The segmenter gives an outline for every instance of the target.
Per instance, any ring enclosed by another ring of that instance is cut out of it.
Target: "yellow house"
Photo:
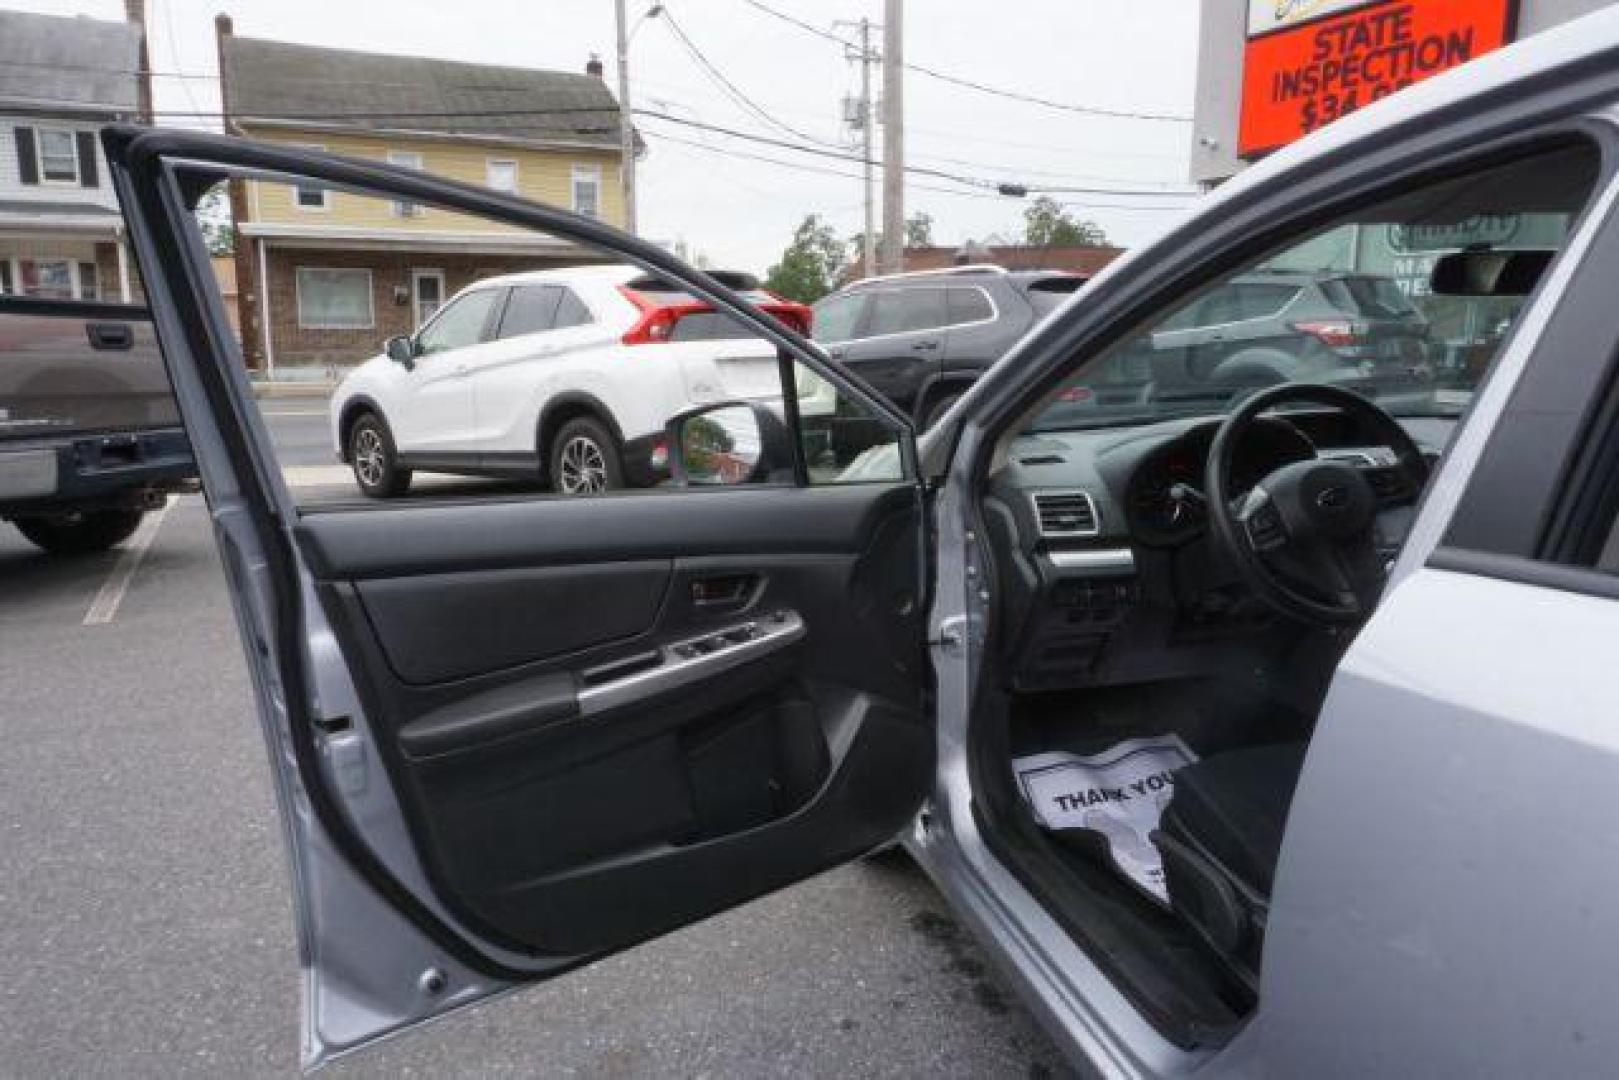
[[[594,59],[583,74],[488,66],[297,45],[235,36],[228,16],[217,19],[222,94],[228,132],[414,168],[563,207],[622,226],[619,111]],[[597,255],[557,239],[429,207],[316,188],[247,180],[232,187],[240,331],[249,367],[350,362],[378,353],[387,337],[414,331],[450,296],[474,280],[499,273],[592,261]]]

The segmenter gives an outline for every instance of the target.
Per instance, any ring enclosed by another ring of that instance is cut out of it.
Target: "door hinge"
[[[965,647],[967,636],[967,620],[965,616],[954,616],[943,620],[938,624],[935,635],[931,638],[929,644],[947,655],[961,655]]]

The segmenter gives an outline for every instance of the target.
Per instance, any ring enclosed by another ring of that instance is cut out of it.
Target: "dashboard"
[[[1123,495],[1123,507],[1133,541],[1158,547],[1181,544],[1201,534],[1207,522],[1202,493],[1206,465],[1217,425],[1203,424],[1158,445],[1133,464]],[[1262,418],[1249,428],[1234,454],[1232,478],[1236,492],[1249,490],[1277,467],[1316,457],[1315,445],[1295,427],[1286,421]]]
[[[1002,591],[999,629],[1016,687],[1054,689],[1188,675],[1247,659],[1256,635],[1296,633],[1254,600],[1211,541],[1203,493],[1208,456],[1221,416],[1172,420],[1136,427],[1031,433],[1014,440],[992,474],[984,503],[986,526]],[[1232,481],[1236,493],[1248,490],[1276,469],[1294,462],[1326,456],[1369,468],[1394,463],[1394,452],[1345,414],[1333,410],[1303,410],[1260,418],[1248,428],[1235,450]],[[1415,418],[1401,422],[1431,461],[1446,443],[1456,422],[1448,418]],[[1378,524],[1378,547],[1390,557],[1402,541],[1413,511],[1388,510]]]

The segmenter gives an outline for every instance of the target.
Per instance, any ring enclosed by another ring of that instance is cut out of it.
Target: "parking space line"
[[[159,529],[175,499],[171,496],[162,507],[148,515],[129,542],[122,548],[118,559],[89,608],[83,620],[83,625],[102,625],[112,622],[137,570],[156,537]]]

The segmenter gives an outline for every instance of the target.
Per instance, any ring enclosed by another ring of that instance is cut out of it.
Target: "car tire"
[[[107,509],[22,517],[15,519],[14,524],[28,540],[50,553],[62,555],[85,555],[106,551],[127,539],[136,531],[145,513],[137,509]]]
[[[386,423],[374,413],[366,412],[349,427],[347,452],[356,483],[365,496],[381,499],[403,495],[409,488],[413,473],[399,466],[395,446]]]
[[[564,424],[553,439],[546,460],[551,489],[554,493],[568,496],[597,494],[624,487],[624,473],[621,453],[617,441],[604,424],[592,417],[577,417]]]

